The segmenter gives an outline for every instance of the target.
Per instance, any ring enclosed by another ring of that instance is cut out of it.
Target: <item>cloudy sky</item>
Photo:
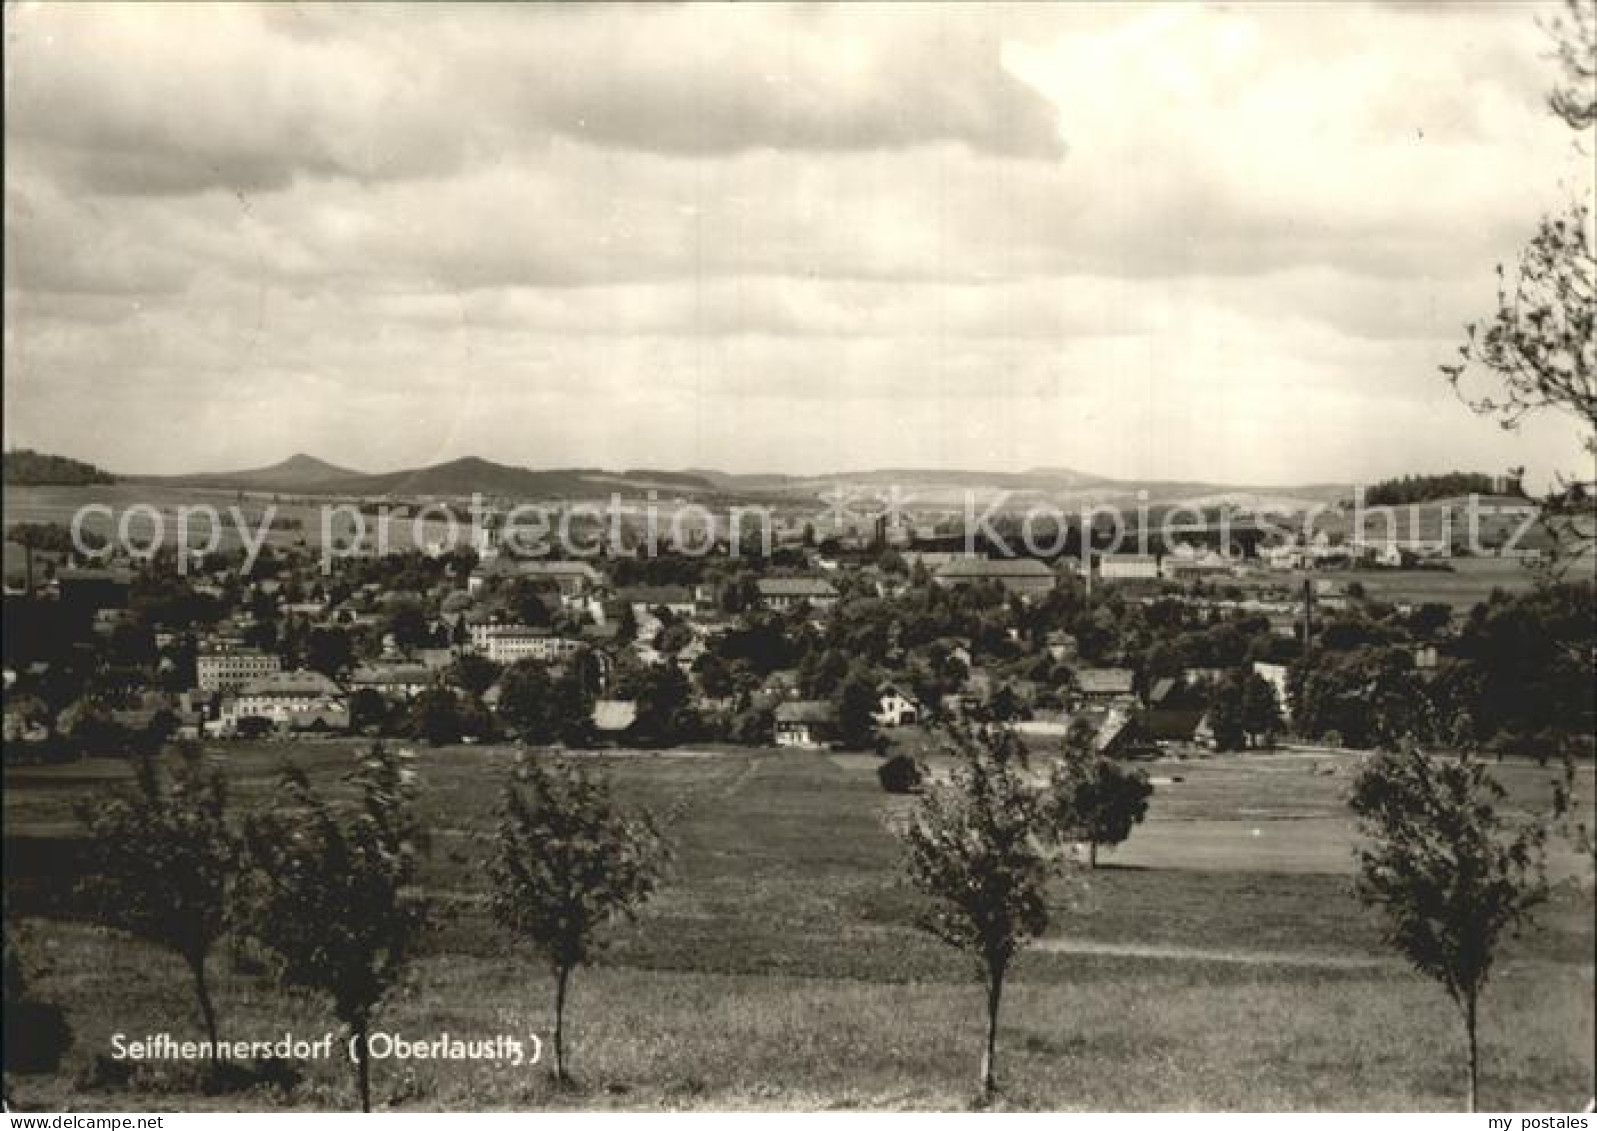
[[[805,472],[884,466],[1073,467],[1111,475],[1286,484],[1439,469],[1579,466],[1573,429],[1549,420],[1510,436],[1468,414],[1438,376],[1466,321],[1491,309],[1495,262],[1512,257],[1542,210],[1591,181],[1542,99],[1555,74],[1533,5],[1269,4],[982,8],[122,7],[6,6],[5,442],[86,457],[120,472],[169,472],[264,465],[301,449],[361,470],[412,466],[470,454],[528,466],[688,467]]]

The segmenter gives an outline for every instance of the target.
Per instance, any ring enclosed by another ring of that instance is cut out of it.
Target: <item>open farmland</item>
[[[577,1090],[553,1092],[543,1070],[445,1065],[379,1066],[374,1075],[379,1104],[398,1107],[960,1108],[972,1099],[981,997],[965,961],[916,930],[917,897],[902,885],[886,820],[901,803],[878,790],[873,760],[808,753],[679,751],[602,756],[624,796],[661,814],[676,852],[670,881],[636,925],[620,928],[598,966],[578,974],[573,1009]],[[1341,806],[1352,755],[1279,754],[1188,759],[1149,766],[1159,784],[1148,823],[1098,871],[1056,891],[1055,927],[1021,962],[1005,1011],[1000,1060],[1010,1107],[1441,1109],[1459,1106],[1458,1023],[1443,995],[1382,948],[1378,921],[1351,897],[1350,831]],[[198,1034],[189,989],[175,958],[74,921],[68,887],[77,802],[126,771],[110,759],[5,771],[6,888],[43,995],[65,1004],[77,1039],[59,1076],[24,1080],[19,1097],[78,1109],[174,1106],[237,1106],[265,1100],[189,1094],[190,1082],[154,1073],[121,1081],[92,1066],[114,1032]],[[419,753],[432,846],[422,881],[440,909],[422,960],[383,1014],[385,1028],[412,1035],[547,1032],[549,979],[533,956],[510,947],[485,914],[482,864],[510,749],[464,746]],[[1591,1092],[1593,1024],[1591,873],[1566,853],[1557,863],[1563,881],[1540,931],[1514,944],[1486,1000],[1484,1096],[1494,1108],[1570,1108]],[[324,1006],[284,999],[244,960],[226,953],[216,958],[224,1035],[261,1038],[330,1028]],[[240,810],[271,801],[274,766],[287,754],[329,786],[350,763],[348,742],[220,746]],[[313,1063],[275,1102],[310,1108],[349,1106],[342,1064]],[[1537,800],[1545,773],[1517,764],[1502,771],[1515,799]]]
[[[1305,580],[1331,581],[1342,587],[1358,583],[1369,597],[1387,602],[1412,604],[1441,603],[1463,612],[1488,599],[1494,590],[1520,594],[1534,588],[1537,574],[1518,559],[1509,558],[1457,558],[1449,559],[1447,569],[1331,569],[1309,573],[1301,571],[1269,571],[1248,575],[1237,582],[1242,588],[1266,588],[1298,594]],[[1581,577],[1582,562],[1571,563],[1571,580]],[[1591,567],[1585,564],[1587,577]]]

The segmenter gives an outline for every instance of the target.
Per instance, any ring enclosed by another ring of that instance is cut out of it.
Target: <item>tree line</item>
[[[208,960],[228,934],[266,962],[284,991],[324,1002],[359,1051],[434,917],[415,879],[428,838],[415,809],[420,782],[410,756],[376,743],[362,754],[346,780],[351,799],[332,798],[292,765],[283,769],[272,804],[238,817],[231,811],[224,774],[192,745],[180,745],[168,761],[151,754],[135,760],[133,784],[80,808],[90,843],[79,891],[96,920],[174,953],[187,967],[218,1080],[231,1068],[220,1054],[224,1027],[210,990]],[[934,937],[968,954],[984,991],[985,1032],[977,1079],[983,1103],[998,1093],[998,1034],[1004,990],[1018,958],[1068,903],[1049,898],[1050,885],[1077,883],[1080,869],[1096,867],[1099,846],[1120,844],[1146,816],[1153,789],[1144,773],[1098,753],[1087,728],[1072,728],[1046,775],[1033,774],[1026,745],[1011,728],[948,727],[955,768],[937,781],[917,773],[914,803],[890,828],[903,845],[905,875],[925,899],[919,925]],[[1359,770],[1349,801],[1362,835],[1356,854],[1359,898],[1385,912],[1386,939],[1420,971],[1440,983],[1457,1006],[1466,1036],[1469,1104],[1478,1103],[1480,1005],[1504,935],[1530,925],[1549,894],[1545,857],[1550,838],[1569,829],[1573,776],[1555,781],[1548,811],[1528,814],[1505,804],[1505,792],[1477,758],[1429,754],[1411,735],[1393,732]],[[671,849],[652,813],[619,805],[608,778],[570,759],[524,752],[502,788],[498,822],[484,861],[494,922],[541,957],[553,980],[552,1072],[558,1083],[571,1082],[566,1026],[572,976],[603,948],[610,924],[634,915],[660,887]],[[364,1111],[372,1106],[369,1056],[353,1057],[354,1090]],[[8,999],[34,1016],[41,1008],[8,973]]]
[[[1570,771],[1553,781],[1552,800],[1545,811],[1526,813],[1507,803],[1506,792],[1477,757],[1430,754],[1408,736],[1394,736],[1391,744],[1362,765],[1348,801],[1360,833],[1355,895],[1383,915],[1385,941],[1422,974],[1440,984],[1457,1009],[1465,1038],[1465,1088],[1469,1111],[1480,1105],[1479,1023],[1482,997],[1506,937],[1530,927],[1550,894],[1546,868],[1548,842],[1561,832],[1589,839],[1589,831],[1569,827],[1574,798]],[[969,955],[983,986],[986,1027],[978,1077],[981,1100],[989,1103],[998,1091],[997,1041],[1004,986],[1020,953],[1047,930],[1059,904],[1046,898],[1049,884],[1071,880],[1072,862],[1057,846],[1102,822],[1109,836],[1124,835],[1143,815],[1151,789],[1143,779],[1066,753],[1044,789],[1033,788],[1024,778],[1024,748],[1010,731],[990,729],[961,737],[958,763],[946,779],[926,788],[901,830],[910,882],[931,901],[922,925],[939,939]]]
[[[78,486],[115,483],[115,477],[91,464],[66,457],[38,452],[31,449],[13,449],[0,454],[0,476],[6,486]]]
[[[284,992],[324,1002],[357,1050],[366,1049],[375,1019],[434,920],[433,907],[417,885],[417,867],[429,844],[415,805],[421,783],[410,755],[378,742],[362,753],[338,790],[317,786],[293,764],[282,768],[271,803],[240,815],[231,806],[225,773],[193,743],[134,759],[131,782],[78,807],[89,838],[78,893],[95,921],[173,953],[187,970],[207,1045],[211,1083],[248,1072],[225,1058],[225,1024],[213,996],[210,971],[213,955],[228,936],[267,965]],[[531,947],[546,962],[553,980],[552,1071],[557,1082],[570,1082],[566,1032],[572,976],[604,947],[608,925],[636,914],[665,877],[672,851],[652,813],[619,805],[609,779],[574,760],[524,752],[502,788],[498,822],[484,861],[493,919],[510,937]],[[1096,864],[1097,845],[1119,843],[1144,816],[1152,789],[1142,772],[1126,770],[1093,753],[1089,742],[1073,737],[1059,768],[1040,793],[1011,779],[972,778],[1028,797],[994,796],[988,820],[1015,804],[1050,838],[1049,862],[1072,841],[1091,842],[1089,863]],[[1019,764],[1027,758],[1018,736],[1001,728],[973,737],[955,730],[960,750]],[[352,1056],[353,1088],[363,1111],[372,1107],[370,1057]],[[19,969],[6,1001],[26,1010]],[[998,899],[992,914],[1006,916],[1002,893],[983,889],[980,900]],[[920,804],[935,811],[945,793],[933,788]],[[994,1014],[1005,968],[994,966]],[[1021,850],[1001,843],[991,849],[1000,855]],[[911,879],[925,870],[912,854]]]
[[[1508,494],[1522,495],[1518,478],[1512,477],[1495,477],[1485,473],[1456,471],[1442,474],[1422,475],[1407,475],[1378,482],[1366,490],[1364,500],[1368,506],[1394,506],[1428,502],[1472,494],[1489,495],[1501,493],[1499,486],[1506,486]]]
[[[428,840],[415,805],[421,783],[409,755],[378,743],[363,753],[346,779],[348,798],[331,796],[292,765],[283,768],[272,803],[237,817],[230,806],[225,775],[193,745],[180,746],[169,760],[150,754],[134,762],[134,782],[79,808],[89,844],[79,895],[96,921],[174,953],[188,970],[210,1057],[208,1075],[214,1084],[243,1069],[226,1061],[224,1027],[211,991],[210,960],[227,935],[266,963],[284,992],[324,1002],[349,1038],[355,1091],[362,1111],[372,1109],[369,1040],[377,1016],[436,916],[415,880]],[[651,814],[621,808],[607,779],[572,762],[525,756],[501,791],[500,823],[485,861],[495,922],[547,962],[555,985],[553,1068],[557,1081],[570,1081],[564,1035],[570,977],[604,945],[607,925],[632,913],[653,893],[670,854]],[[37,1013],[40,1004],[26,997],[14,950],[7,945],[7,1002]],[[51,1039],[62,1044],[71,1036],[58,1024]],[[7,1041],[7,1068],[12,1069],[12,1041]]]

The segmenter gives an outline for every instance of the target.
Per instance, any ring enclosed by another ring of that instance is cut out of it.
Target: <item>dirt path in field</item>
[[[682,822],[696,810],[707,804],[726,800],[741,791],[758,770],[760,762],[753,758],[745,758],[742,765],[733,771],[684,791],[662,814],[660,822],[662,827],[669,828]]]
[[[1043,938],[1034,940],[1029,945],[1031,949],[1051,953],[1166,959],[1174,961],[1204,961],[1240,965],[1273,966],[1328,969],[1374,969],[1389,964],[1388,960],[1370,956],[1292,951],[1262,951],[1227,949],[1211,949],[1173,945],[1107,942],[1073,938]]]

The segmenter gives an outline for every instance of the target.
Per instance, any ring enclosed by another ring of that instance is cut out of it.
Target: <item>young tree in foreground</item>
[[[492,909],[496,920],[509,931],[533,943],[550,962],[555,978],[554,1071],[557,1081],[568,1081],[564,1043],[564,1014],[570,976],[603,943],[598,931],[619,916],[630,917],[655,892],[667,853],[652,818],[646,811],[628,816],[615,802],[608,782],[565,760],[548,764],[524,756],[505,792],[496,853],[488,865],[493,887]]]
[[[1048,925],[1045,886],[1054,865],[1041,847],[1043,820],[1034,794],[1020,776],[1004,730],[958,737],[963,758],[948,781],[926,787],[900,835],[906,847],[909,877],[914,886],[934,901],[922,925],[939,939],[974,956],[985,985],[987,997],[987,1028],[979,1080],[984,1100],[997,1091],[996,1056],[997,1025],[1005,978],[1016,954]]]
[[[403,764],[410,757],[375,744],[352,776],[359,797],[352,806],[334,806],[318,795],[298,768],[286,768],[274,807],[250,818],[245,831],[253,869],[245,876],[248,932],[279,960],[282,981],[291,988],[330,997],[337,1018],[348,1028],[362,1111],[371,1111],[368,1037],[374,1012],[405,966],[425,918],[425,906],[410,889],[422,840],[414,809],[415,774]]]
[[[197,746],[183,746],[173,772],[164,775],[156,755],[144,755],[135,762],[135,789],[119,791],[79,810],[90,833],[86,874],[79,890],[96,920],[177,953],[190,971],[211,1051],[212,1070],[219,1068],[218,1024],[206,974],[207,957],[226,928],[228,900],[238,861],[238,844],[226,825],[226,793],[223,775],[207,768]]]
[[[1546,896],[1545,855],[1547,824],[1533,818],[1512,821],[1503,811],[1504,790],[1480,762],[1468,756],[1439,760],[1412,746],[1402,751],[1375,755],[1356,778],[1350,803],[1368,845],[1357,850],[1359,895],[1366,903],[1383,908],[1387,918],[1386,939],[1421,972],[1441,983],[1460,1013],[1468,1040],[1468,1110],[1477,1111],[1479,1066],[1477,1031],[1479,1002],[1504,932],[1520,928]],[[1567,806],[1567,792],[1555,787],[1554,818]]]

